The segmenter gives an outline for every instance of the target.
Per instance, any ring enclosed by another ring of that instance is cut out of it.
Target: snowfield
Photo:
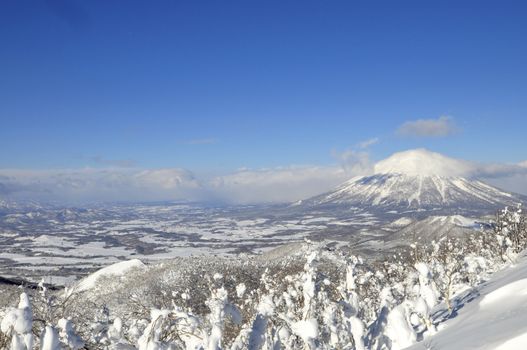
[[[494,274],[491,279],[475,289],[461,294],[456,301],[459,309],[456,316],[439,325],[439,331],[434,335],[426,337],[424,341],[408,348],[410,350],[432,349],[437,350],[446,349],[513,350],[523,350],[527,348],[527,254],[523,253],[518,259],[516,264]],[[444,314],[445,310],[438,310],[435,315],[439,318]]]

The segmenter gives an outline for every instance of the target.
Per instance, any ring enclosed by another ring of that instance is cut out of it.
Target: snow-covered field
[[[277,218],[268,214],[265,206],[254,212],[249,208],[217,208],[186,204],[138,204],[89,209],[45,209],[10,213],[0,216],[0,277],[20,277],[36,280],[43,276],[50,282],[57,283],[67,277],[84,275],[95,269],[120,261],[137,258],[147,262],[184,256],[215,255],[231,255],[240,253],[257,254],[288,243],[301,241],[308,237],[325,234],[328,227],[338,232],[347,232],[349,237],[337,238],[347,242],[361,237],[350,235],[360,227],[368,227],[376,223],[376,219],[370,214],[362,212],[348,220],[327,216],[303,215]]]

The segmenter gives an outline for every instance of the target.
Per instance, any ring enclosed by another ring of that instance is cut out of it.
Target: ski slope
[[[527,253],[524,252],[518,259],[516,264],[497,273],[489,280],[474,290],[463,294],[458,297],[459,308],[456,316],[439,325],[439,332],[408,348],[410,350],[416,350],[431,349],[435,350],[452,349],[462,350],[467,349],[492,350],[522,350],[527,349]],[[442,309],[435,315],[439,318],[443,314]]]

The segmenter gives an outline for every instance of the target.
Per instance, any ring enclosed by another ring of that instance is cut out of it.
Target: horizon
[[[468,162],[478,177],[505,190],[527,194],[527,179],[524,130],[527,130],[526,58],[524,15],[527,6],[521,2],[449,2],[430,4],[416,2],[371,4],[354,2],[240,2],[127,2],[126,7],[115,3],[50,0],[27,6],[27,2],[5,2],[0,5],[0,35],[3,40],[0,131],[0,197],[69,201],[218,200],[235,203],[292,201],[327,191],[349,178],[370,173],[376,163],[404,150],[425,149]]]
[[[173,202],[183,201],[199,203],[239,205],[292,203],[331,191],[350,180],[369,176],[392,174],[422,177],[459,178],[483,181],[502,190],[525,195],[526,188],[527,164],[481,163],[448,157],[439,153],[420,148],[395,153],[389,157],[378,162],[372,162],[365,152],[350,164],[343,163],[324,167],[302,166],[266,169],[240,169],[233,173],[202,179],[186,169],[168,169],[107,168],[101,169],[93,168],[37,171],[3,170],[0,174],[0,193],[8,199],[29,200],[66,205],[89,205],[99,203],[128,203]]]

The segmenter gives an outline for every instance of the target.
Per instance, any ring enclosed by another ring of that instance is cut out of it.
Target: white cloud
[[[527,167],[525,162],[515,164],[480,164],[475,168],[474,175],[475,176],[492,185],[496,186],[505,190],[522,194],[527,195]]]
[[[370,152],[368,148],[373,145],[378,143],[380,140],[377,136],[358,143],[354,148],[350,148],[341,152],[334,150],[332,151],[332,155],[346,172],[351,177],[361,175],[366,175],[371,174],[374,170],[374,164],[370,158]]]
[[[222,176],[217,176],[209,180],[198,180],[192,172],[182,169],[99,169],[27,171],[19,170],[0,170],[0,197],[7,195],[14,199],[29,199],[75,203],[102,201],[154,201],[167,200],[220,201],[232,203],[289,202],[309,197],[328,190],[349,178],[348,174],[342,167],[336,166],[318,167],[312,166],[264,169],[241,169],[233,173]]]
[[[450,116],[441,116],[437,119],[420,119],[412,121],[408,121],[404,123],[397,129],[396,133],[401,136],[424,137],[443,137],[451,135],[455,133],[459,130]]]
[[[452,158],[436,153],[424,150],[413,150],[397,153],[386,159],[375,164],[371,160],[368,152],[348,150],[341,153],[333,152],[339,164],[329,166],[295,166],[260,169],[240,169],[232,173],[206,180],[200,179],[188,170],[176,168],[154,169],[114,168],[100,169],[90,168],[71,170],[0,170],[0,198],[7,196],[13,199],[28,199],[74,203],[94,201],[153,201],[162,200],[223,201],[233,203],[283,202],[291,202],[329,191],[339,184],[357,175],[366,175],[375,172],[399,171],[435,173],[441,175],[450,175],[479,178],[491,184],[510,191],[527,194],[527,161],[516,164],[480,163]]]
[[[345,170],[338,166],[328,167],[313,167],[293,167],[266,169],[244,169],[228,175],[216,177],[211,181],[210,188],[213,194],[220,200],[237,203],[278,202],[291,202],[313,196],[329,190],[350,177]]]
[[[450,176],[471,176],[471,172],[474,171],[474,165],[470,162],[448,157],[438,153],[429,151],[425,149],[414,149],[395,153],[389,157],[376,163],[374,169],[374,173],[400,173],[414,175],[427,175]]]
[[[374,138],[373,138],[363,141],[358,144],[358,147],[361,149],[365,149],[373,145],[378,143],[380,138],[376,137]]]
[[[178,189],[182,187],[196,188],[200,188],[200,183],[196,180],[194,176],[190,171],[182,169],[167,168],[165,169],[161,169],[145,170],[133,175],[136,186],[141,187],[141,186],[158,188],[168,190]]]
[[[38,171],[18,170],[0,170],[0,181],[4,194],[14,198],[24,199],[47,200],[75,203],[91,201],[144,201],[188,199],[192,200],[199,199],[201,184],[190,171],[182,169],[156,169],[152,170],[122,169],[115,168],[101,169],[86,168],[74,170],[42,170]]]
[[[340,153],[335,151],[333,152],[333,156],[337,159],[342,168],[351,176],[358,175],[365,175],[371,173],[373,170],[373,163],[371,162],[369,152],[365,151],[356,151],[352,149],[348,149]]]
[[[415,149],[396,153],[386,159],[376,163],[374,167],[374,172],[381,173],[394,172],[412,174],[448,176],[459,176],[469,178],[476,178],[505,190],[523,194],[527,194],[527,167],[525,162],[515,164],[493,163],[482,163],[453,158],[434,152],[423,149]]]

